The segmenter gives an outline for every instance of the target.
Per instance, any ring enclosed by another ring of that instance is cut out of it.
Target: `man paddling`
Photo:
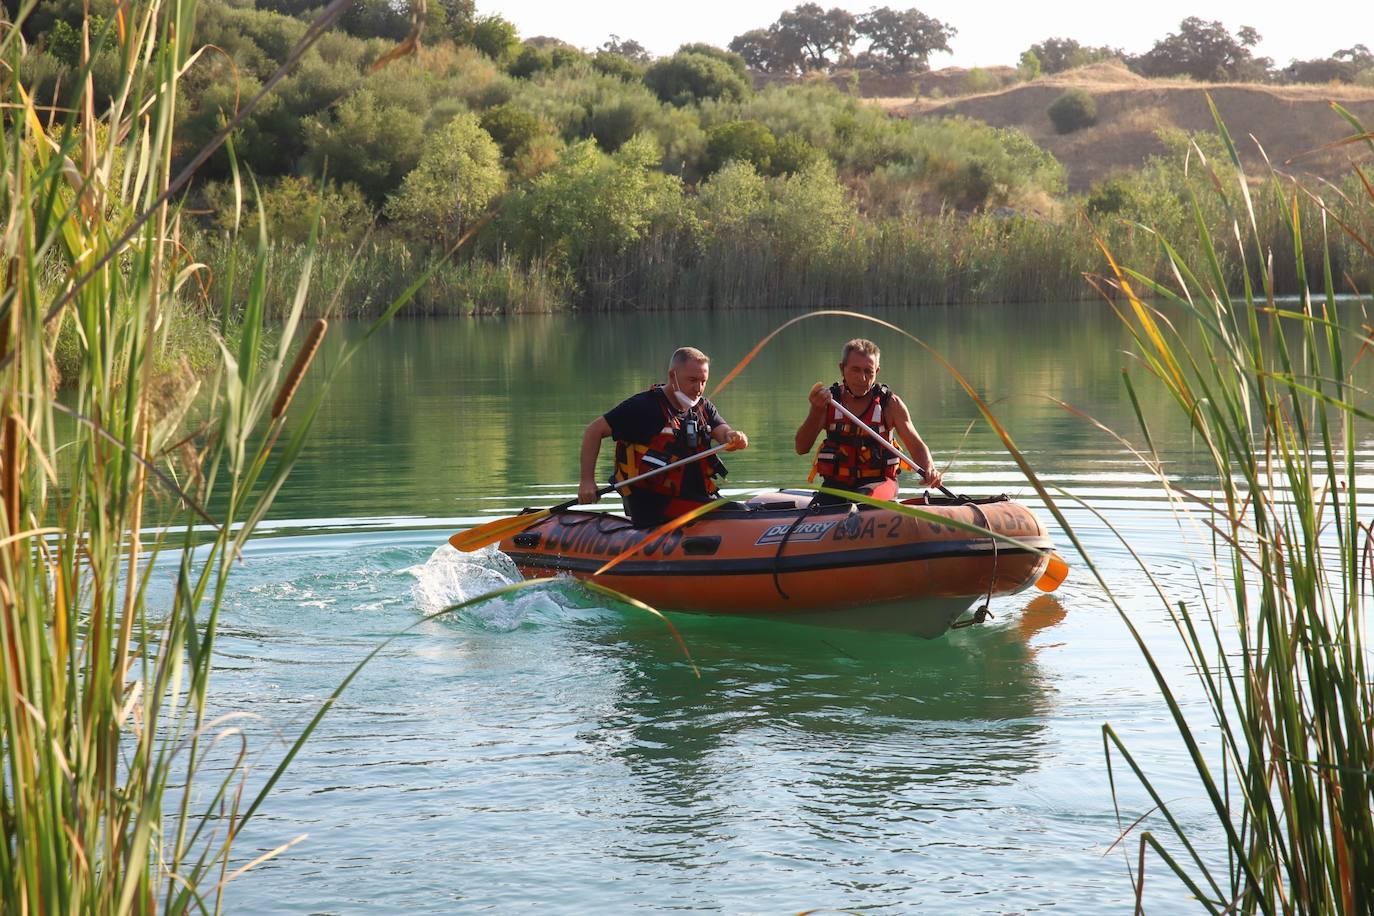
[[[669,363],[667,382],[630,397],[588,425],[584,433],[580,457],[579,503],[594,504],[599,498],[595,472],[602,439],[612,437],[616,443],[616,460],[612,483],[639,475],[709,449],[712,443],[733,443],[735,450],[748,446],[746,434],[732,429],[703,395],[709,375],[709,358],[697,348],[683,347],[675,351]],[[717,497],[714,479],[727,473],[723,463],[714,455],[652,477],[621,492],[626,511],[635,527],[652,527],[683,514]]]
[[[925,482],[932,487],[939,487],[943,476],[934,466],[931,453],[913,426],[907,406],[887,386],[878,384],[880,352],[876,344],[866,339],[853,339],[845,344],[840,365],[841,380],[828,388],[818,384],[810,394],[811,410],[795,435],[796,453],[806,455],[823,429],[826,434],[816,458],[815,469],[827,487],[862,492],[879,499],[895,499],[898,492],[897,477],[902,461],[834,407],[839,403],[871,430],[891,442],[894,432],[906,446],[914,464],[926,471]]]

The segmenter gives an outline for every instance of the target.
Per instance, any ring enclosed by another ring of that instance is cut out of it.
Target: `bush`
[[[729,121],[708,131],[706,154],[708,171],[715,171],[732,161],[749,162],[759,173],[766,174],[772,172],[772,159],[777,147],[776,139],[768,127],[756,120]]]
[[[500,163],[500,151],[494,140],[482,129],[476,116],[467,112],[451,119],[445,127],[428,138],[416,168],[406,176],[398,192],[390,197],[385,208],[386,214],[401,231],[413,238],[436,241],[446,246],[458,238],[462,231],[504,189],[506,178]]]
[[[552,133],[551,127],[527,110],[511,104],[502,104],[489,109],[481,115],[481,127],[500,145],[504,158],[511,160],[534,139],[542,134]]]
[[[964,92],[972,94],[991,92],[1001,87],[1001,80],[995,75],[981,67],[974,67],[966,74],[964,82]]]
[[[780,138],[771,157],[771,172],[775,175],[791,174],[803,171],[825,160],[824,154],[813,146],[798,132],[790,132]]]
[[[309,167],[318,174],[327,167],[330,176],[340,181],[356,183],[372,203],[380,203],[394,190],[419,161],[425,124],[421,117],[401,107],[381,105],[371,90],[362,88],[337,106],[333,118],[318,116],[308,119],[305,126]]]
[[[643,66],[621,55],[605,51],[598,51],[591,60],[592,67],[598,72],[612,76],[625,81],[637,81],[642,78],[644,71]]]
[[[589,140],[568,147],[554,165],[510,199],[502,215],[502,236],[530,259],[548,258],[548,263],[574,269],[602,254],[613,254],[624,250],[629,244],[643,237],[656,222],[676,220],[683,204],[680,180],[657,171],[660,155],[653,139],[642,135],[624,144],[614,155],[604,154]]]
[[[318,211],[321,220],[320,237],[347,244],[355,242],[371,224],[374,214],[356,185],[327,182],[321,187],[320,182],[298,176],[284,176],[259,186],[258,203],[265,218],[269,235],[275,243],[303,244],[308,240]],[[213,182],[206,185],[203,192],[207,206],[214,211],[213,219],[217,228],[231,233],[234,228],[234,190],[231,182]],[[249,238],[257,238],[259,207],[252,201],[245,201],[241,210],[241,234]]]
[[[681,106],[700,102],[706,99],[739,100],[750,94],[750,85],[730,64],[720,58],[692,52],[679,53],[654,63],[644,74],[644,82],[662,101]]]
[[[514,57],[520,45],[516,28],[513,24],[498,15],[492,15],[481,18],[475,23],[471,38],[472,46],[498,63],[503,63]]]
[[[1054,125],[1057,133],[1066,134],[1096,124],[1097,120],[1096,104],[1092,96],[1083,90],[1071,89],[1060,96],[1047,108],[1047,113]]]

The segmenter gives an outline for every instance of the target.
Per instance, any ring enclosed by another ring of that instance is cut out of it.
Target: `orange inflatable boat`
[[[908,501],[935,515],[1005,534],[1027,546],[1020,547],[933,521],[913,518],[889,509],[853,503],[814,507],[810,491],[783,491],[724,506],[670,533],[653,536],[635,553],[595,580],[660,609],[719,614],[786,617],[801,622],[910,633],[925,637],[941,636],[968,609],[988,596],[1012,595],[1032,585],[1045,573],[1052,544],[1039,520],[1027,509],[1004,496],[985,499],[923,499]],[[652,534],[613,514],[572,510],[551,515],[499,544],[527,577],[566,574],[585,579],[605,563]]]

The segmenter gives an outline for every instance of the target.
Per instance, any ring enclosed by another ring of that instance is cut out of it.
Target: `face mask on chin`
[[[701,395],[695,398],[691,398],[685,394],[682,390],[674,388],[674,394],[678,402],[682,405],[684,409],[690,409],[696,406],[701,400]]]

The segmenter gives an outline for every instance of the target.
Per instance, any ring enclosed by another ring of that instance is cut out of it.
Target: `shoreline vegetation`
[[[402,315],[463,315],[582,310],[874,306],[1090,300],[1109,271],[1102,246],[1166,284],[1170,267],[1157,238],[1182,238],[1199,204],[1232,291],[1245,285],[1229,216],[1196,191],[1233,173],[1214,132],[1161,129],[1152,142],[1160,151],[1080,192],[1069,194],[1065,166],[1023,131],[957,115],[896,117],[858,94],[862,85],[907,86],[924,100],[990,92],[1114,62],[1140,80],[1248,80],[1257,85],[1337,80],[1349,87],[1374,86],[1374,56],[1360,46],[1282,68],[1256,54],[1257,35],[1190,18],[1143,55],[1051,37],[1030,45],[1015,66],[952,74],[930,70],[930,58],[949,49],[958,29],[913,10],[876,9],[861,17],[805,4],[719,48],[697,43],[657,60],[628,38],[586,52],[550,37],[521,38],[510,23],[461,0],[426,5],[422,23],[382,0],[350,3],[233,133],[237,172],[222,148],[200,167],[178,206],[186,264],[205,264],[179,307],[231,337],[253,278],[227,269],[253,243],[228,241],[240,220],[252,238],[261,217],[269,230],[269,280],[290,275],[305,259],[315,211],[323,216],[314,254],[318,279],[303,314],[372,317],[487,213],[495,214],[460,255],[449,255]],[[297,0],[201,0],[195,11],[199,54],[178,83],[172,159],[179,168],[280,68],[305,32],[313,9]],[[92,0],[88,16],[55,0],[29,4],[16,69],[39,110],[68,111],[84,85],[100,111],[116,87],[119,18],[114,0]],[[1068,137],[1094,124],[1092,96],[1070,89],[1045,109]],[[1374,257],[1343,238],[1332,245],[1333,269],[1350,288],[1368,288]],[[1290,265],[1283,214],[1263,202],[1257,224],[1275,243],[1274,264]],[[1338,219],[1360,190],[1354,177],[1321,192]],[[266,314],[277,319],[292,307],[293,285],[269,281]],[[1305,283],[1283,266],[1274,277],[1277,294],[1298,294]],[[1304,238],[1315,239],[1317,205],[1303,200]],[[186,335],[186,353],[199,368],[212,356]],[[70,342],[62,342],[58,370],[69,380]]]

